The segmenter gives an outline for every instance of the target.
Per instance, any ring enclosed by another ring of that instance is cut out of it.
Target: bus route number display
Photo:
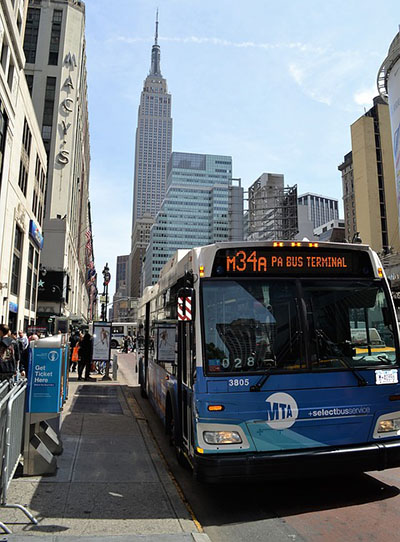
[[[319,251],[315,249],[298,251],[287,251],[268,250],[268,248],[256,249],[241,248],[235,250],[229,249],[218,251],[215,259],[212,276],[221,276],[244,275],[251,276],[267,274],[274,274],[327,275],[331,276],[344,275],[349,276],[359,274],[366,276],[372,276],[372,269],[368,254],[361,252],[357,254],[349,251]]]

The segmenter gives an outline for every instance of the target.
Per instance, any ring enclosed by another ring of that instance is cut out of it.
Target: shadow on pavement
[[[13,481],[11,498],[16,502],[25,503],[40,522],[44,518],[53,525],[28,526],[29,531],[62,531],[66,529],[65,520],[95,519],[100,520],[162,520],[168,529],[168,520],[177,522],[177,516],[156,469],[147,445],[129,408],[120,385],[97,382],[75,386],[71,389],[70,406],[64,418],[61,430],[64,451],[58,458],[58,468],[55,476],[21,478]],[[14,512],[7,510],[1,516],[13,514],[15,526],[22,518]]]

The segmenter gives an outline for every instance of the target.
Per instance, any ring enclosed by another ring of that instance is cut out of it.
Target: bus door
[[[179,320],[178,327],[178,350],[179,354],[177,375],[178,393],[178,402],[181,440],[181,446],[189,451],[191,439],[192,417],[192,395],[194,362],[195,358],[193,351],[194,347],[194,339],[193,335],[194,323],[192,319]],[[186,296],[193,300],[192,293],[189,289],[186,289]],[[184,316],[189,319],[188,312]]]
[[[188,450],[191,439],[192,402],[193,366],[194,359],[193,352],[193,338],[192,334],[193,322],[182,322],[179,326],[179,351],[178,374],[178,403],[180,411],[179,415],[180,421],[183,447]]]

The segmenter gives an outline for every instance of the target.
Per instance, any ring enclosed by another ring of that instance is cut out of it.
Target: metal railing
[[[19,381],[14,385],[7,382],[0,382],[0,450],[1,466],[0,507],[7,508],[16,508],[22,511],[34,525],[37,521],[32,515],[24,506],[17,504],[8,504],[7,497],[8,488],[20,460],[23,447],[23,441],[27,382],[25,379]],[[6,534],[11,534],[10,530],[4,523],[0,522],[0,526]]]

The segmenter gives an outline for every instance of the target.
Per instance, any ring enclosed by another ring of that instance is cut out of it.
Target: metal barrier
[[[33,524],[37,524],[37,520],[32,515],[24,506],[17,504],[7,504],[7,493],[9,485],[17,467],[22,454],[26,396],[27,384],[27,380],[21,380],[13,386],[7,383],[9,390],[7,394],[4,393],[6,387],[3,382],[0,386],[0,418],[0,452],[2,461],[1,470],[1,498],[0,507],[16,508],[22,511],[30,520]],[[7,534],[11,534],[10,530],[4,523],[0,522],[0,526]]]
[[[10,382],[7,380],[0,382],[0,401],[6,396],[10,389]]]

